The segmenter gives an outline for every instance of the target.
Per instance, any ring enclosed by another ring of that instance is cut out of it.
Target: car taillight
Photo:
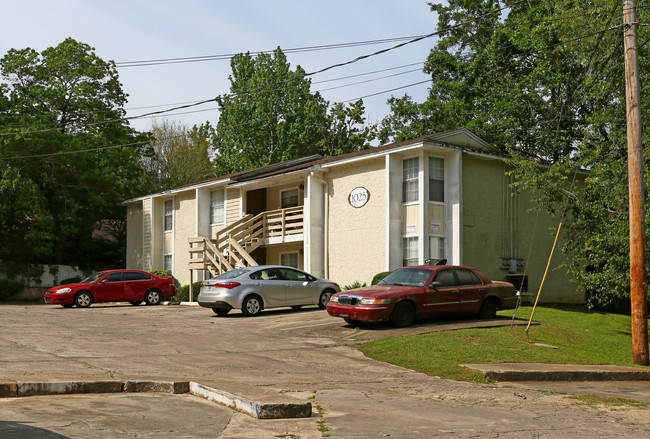
[[[240,283],[236,282],[219,282],[221,283],[216,283],[214,286],[216,287],[230,289],[234,288],[240,285]]]

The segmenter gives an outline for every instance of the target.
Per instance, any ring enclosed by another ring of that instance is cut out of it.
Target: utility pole
[[[645,256],[644,199],[643,176],[643,161],[641,141],[641,122],[639,106],[639,84],[637,68],[636,21],[636,7],[635,0],[623,0],[625,68],[627,128],[629,199],[630,247],[630,283],[631,305],[631,328],[634,364],[649,366],[646,281]]]

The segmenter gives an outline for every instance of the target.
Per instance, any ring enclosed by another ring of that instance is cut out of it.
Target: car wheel
[[[73,306],[73,304],[61,304],[62,307],[67,308],[72,308]]]
[[[480,319],[490,319],[495,317],[497,309],[497,304],[496,300],[492,298],[487,298],[482,304],[479,311],[478,315]]]
[[[302,307],[302,305],[294,305],[296,306],[292,306],[290,307],[294,310],[300,310]]]
[[[333,290],[329,289],[324,291],[323,291],[320,296],[318,306],[321,309],[326,309],[327,304],[330,300],[331,296],[336,293]]]
[[[151,289],[146,292],[145,297],[145,301],[147,305],[156,305],[160,304],[161,298],[160,292],[155,289]]]
[[[230,309],[218,308],[212,308],[212,311],[219,316],[226,316],[230,311]]]
[[[141,304],[143,302],[141,301],[130,301],[129,303],[135,306],[137,306]]]
[[[395,307],[390,317],[390,320],[393,325],[400,328],[411,326],[415,321],[416,315],[414,307],[410,303],[406,302],[399,302]]]
[[[86,308],[90,306],[93,300],[92,294],[91,293],[86,291],[82,291],[82,292],[77,293],[74,298],[74,304],[78,307],[82,308]]]
[[[256,295],[250,295],[245,298],[242,304],[241,311],[246,316],[256,316],[261,312],[262,308],[262,301],[260,297]]]

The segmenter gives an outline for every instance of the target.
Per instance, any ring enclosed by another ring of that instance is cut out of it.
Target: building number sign
[[[370,195],[369,191],[363,187],[355,187],[350,193],[348,199],[350,205],[356,208],[361,208],[369,201]]]

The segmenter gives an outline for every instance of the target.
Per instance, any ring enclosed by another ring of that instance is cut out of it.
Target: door
[[[129,301],[140,301],[144,300],[145,294],[152,282],[151,283],[152,278],[144,273],[136,272],[127,272],[129,271],[123,273],[124,287],[124,300]]]
[[[478,312],[481,305],[486,294],[486,287],[478,276],[473,271],[466,269],[455,269],[456,275],[458,280],[460,301],[460,312],[464,314],[473,314]]]
[[[267,268],[251,274],[251,277],[254,287],[262,297],[265,305],[265,307],[274,307],[285,306],[286,285],[286,281],[282,279],[282,276],[278,269],[274,268]]]
[[[123,272],[114,272],[108,274],[98,281],[92,292],[94,297],[94,302],[103,302],[124,301],[124,291]]]
[[[307,274],[300,271],[288,268],[283,268],[279,270],[286,285],[286,306],[297,305],[305,305],[318,303],[319,295],[320,291],[317,291]]]
[[[437,283],[436,287],[428,289],[427,299],[424,308],[425,313],[429,315],[450,316],[458,314],[460,301],[460,292],[453,269],[445,269],[437,272],[433,279],[432,283]]]

